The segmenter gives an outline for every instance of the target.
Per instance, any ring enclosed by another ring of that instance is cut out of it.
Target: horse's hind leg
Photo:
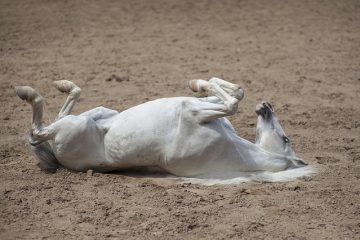
[[[42,169],[53,172],[57,169],[59,165],[57,160],[53,153],[52,149],[50,145],[47,141],[54,138],[55,132],[53,126],[44,127],[42,122],[43,110],[43,97],[30,87],[26,86],[19,86],[15,87],[16,93],[21,99],[27,101],[32,107],[33,112],[32,121],[32,126],[28,140],[31,145],[31,149],[34,154],[39,161],[39,165]]]
[[[39,94],[32,88],[28,86],[15,86],[16,94],[23,100],[24,100],[32,106],[33,113],[32,118],[32,125],[29,142],[33,145],[35,145],[47,140],[53,139],[53,132],[52,127],[45,127],[42,122],[43,110],[43,97]]]
[[[24,100],[29,103],[32,107],[33,112],[32,119],[32,130],[34,131],[38,130],[42,128],[43,107],[43,97],[39,94],[32,88],[28,86],[16,86],[15,89],[17,95],[23,100]]]
[[[240,87],[238,98],[233,97],[226,91],[217,84],[213,82],[202,80],[191,80],[189,83],[189,87],[196,92],[206,93],[208,95],[212,95],[218,98],[220,101],[216,102],[210,97],[201,99],[201,101],[198,101],[197,104],[188,104],[189,109],[197,119],[201,122],[208,122],[215,119],[234,114],[237,111],[238,103],[242,97],[239,96],[242,95],[243,97],[243,91]],[[209,101],[205,100],[209,99]]]
[[[61,92],[69,94],[65,102],[57,116],[56,120],[64,117],[70,114],[74,106],[76,101],[80,98],[81,89],[76,85],[72,82],[67,80],[61,80],[59,81],[55,81],[54,84],[57,89]]]

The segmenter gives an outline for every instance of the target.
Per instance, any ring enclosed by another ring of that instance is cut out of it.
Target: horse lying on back
[[[32,128],[28,140],[42,168],[47,170],[54,171],[60,166],[77,171],[86,171],[90,169],[100,172],[112,171],[137,167],[155,166],[175,175],[185,177],[210,176],[219,174],[230,176],[235,173],[278,172],[286,170],[304,167],[306,163],[297,157],[291,147],[289,139],[285,134],[275,114],[272,106],[264,101],[255,107],[258,117],[256,131],[256,142],[252,143],[238,136],[231,124],[225,117],[236,113],[238,104],[244,95],[243,89],[239,86],[218,78],[212,78],[208,81],[202,80],[190,80],[189,85],[192,91],[202,93],[205,97],[185,97],[163,98],[141,104],[121,112],[101,107],[95,108],[76,116],[70,114],[80,94],[80,88],[68,80],[55,81],[55,86],[59,91],[69,94],[54,123],[47,126],[42,124],[43,106],[43,99],[33,88],[26,86],[16,87],[16,93],[22,99],[27,101],[33,108]]]

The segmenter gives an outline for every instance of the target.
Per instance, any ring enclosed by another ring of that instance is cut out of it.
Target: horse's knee
[[[238,105],[239,100],[237,98],[234,98],[230,99],[231,100],[225,102],[224,104],[226,108],[226,113],[230,114],[230,115],[235,113],[237,111]]]

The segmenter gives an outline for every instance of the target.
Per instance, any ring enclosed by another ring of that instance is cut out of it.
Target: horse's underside
[[[188,97],[166,98],[151,101],[120,112],[102,107],[95,108],[76,116],[70,115],[76,101],[80,95],[80,88],[71,82],[66,80],[54,82],[57,89],[68,94],[68,98],[54,122],[47,126],[42,124],[43,99],[35,90],[27,86],[17,87],[16,91],[18,96],[32,105],[33,109],[32,127],[30,132],[29,143],[42,168],[49,171],[55,171],[59,166],[78,171],[85,171],[91,169],[101,172],[121,170],[136,167],[156,166],[172,174],[183,177],[212,178],[220,179],[226,183],[234,183],[251,179],[263,181],[279,181],[290,180],[310,173],[311,171],[301,159],[297,158],[270,104],[265,102],[260,103],[256,108],[258,118],[255,144],[239,137],[230,123],[225,117],[235,113],[239,102],[243,97],[243,91],[239,86],[214,77],[208,81],[202,80],[193,80],[188,83],[192,90],[207,96],[202,98]]]

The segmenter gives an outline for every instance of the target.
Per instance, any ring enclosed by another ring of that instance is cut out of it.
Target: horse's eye
[[[282,137],[284,142],[286,143],[290,143],[290,141],[288,137],[284,136]]]

